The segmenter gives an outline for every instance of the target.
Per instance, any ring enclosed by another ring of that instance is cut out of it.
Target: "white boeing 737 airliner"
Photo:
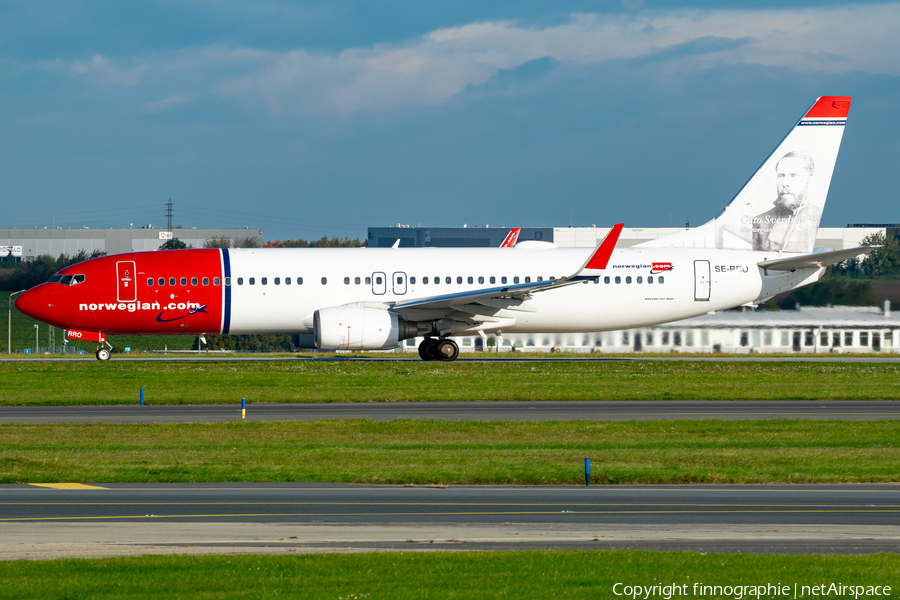
[[[292,334],[296,346],[326,349],[373,350],[396,347],[403,339],[424,336],[418,352],[424,360],[454,360],[460,351],[451,336],[472,334],[594,332],[648,326],[763,301],[775,295],[817,281],[828,266],[872,249],[814,251],[813,246],[850,106],[850,97],[821,97],[811,107],[718,217],[695,229],[628,248],[614,247],[623,225],[616,225],[594,251],[523,241],[511,247],[483,249],[392,248],[380,249],[202,249],[124,254],[99,258],[69,266],[15,300],[17,309],[30,316],[66,330],[69,338],[105,342],[108,334]],[[111,353],[102,347],[96,357],[107,360]]]

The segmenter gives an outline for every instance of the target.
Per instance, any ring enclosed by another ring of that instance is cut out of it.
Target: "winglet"
[[[623,222],[615,225],[606,236],[582,268],[581,271],[588,270],[604,270],[607,266],[612,253],[615,247],[624,225]]]
[[[502,248],[513,247],[516,243],[521,230],[521,228],[513,228],[509,233],[504,240],[500,246]]]

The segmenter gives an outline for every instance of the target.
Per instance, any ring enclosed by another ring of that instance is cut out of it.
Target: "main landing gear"
[[[109,360],[111,355],[110,350],[103,348],[99,348],[96,353],[96,358],[101,361],[105,361]]]
[[[453,340],[447,339],[442,339],[426,338],[419,344],[418,351],[420,358],[425,361],[455,361],[459,354],[459,347]]]

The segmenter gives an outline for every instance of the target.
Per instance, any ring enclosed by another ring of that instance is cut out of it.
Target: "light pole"
[[[9,296],[8,319],[8,354],[11,354],[11,313],[12,297],[27,290],[19,290],[21,291],[14,292]]]
[[[34,327],[35,329],[36,339],[35,354],[39,353],[38,352],[39,342],[39,325],[35,323]]]

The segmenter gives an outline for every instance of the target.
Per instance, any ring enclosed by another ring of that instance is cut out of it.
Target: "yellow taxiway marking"
[[[72,490],[89,489],[109,489],[107,488],[77,483],[30,483],[27,485],[56,489]]]

